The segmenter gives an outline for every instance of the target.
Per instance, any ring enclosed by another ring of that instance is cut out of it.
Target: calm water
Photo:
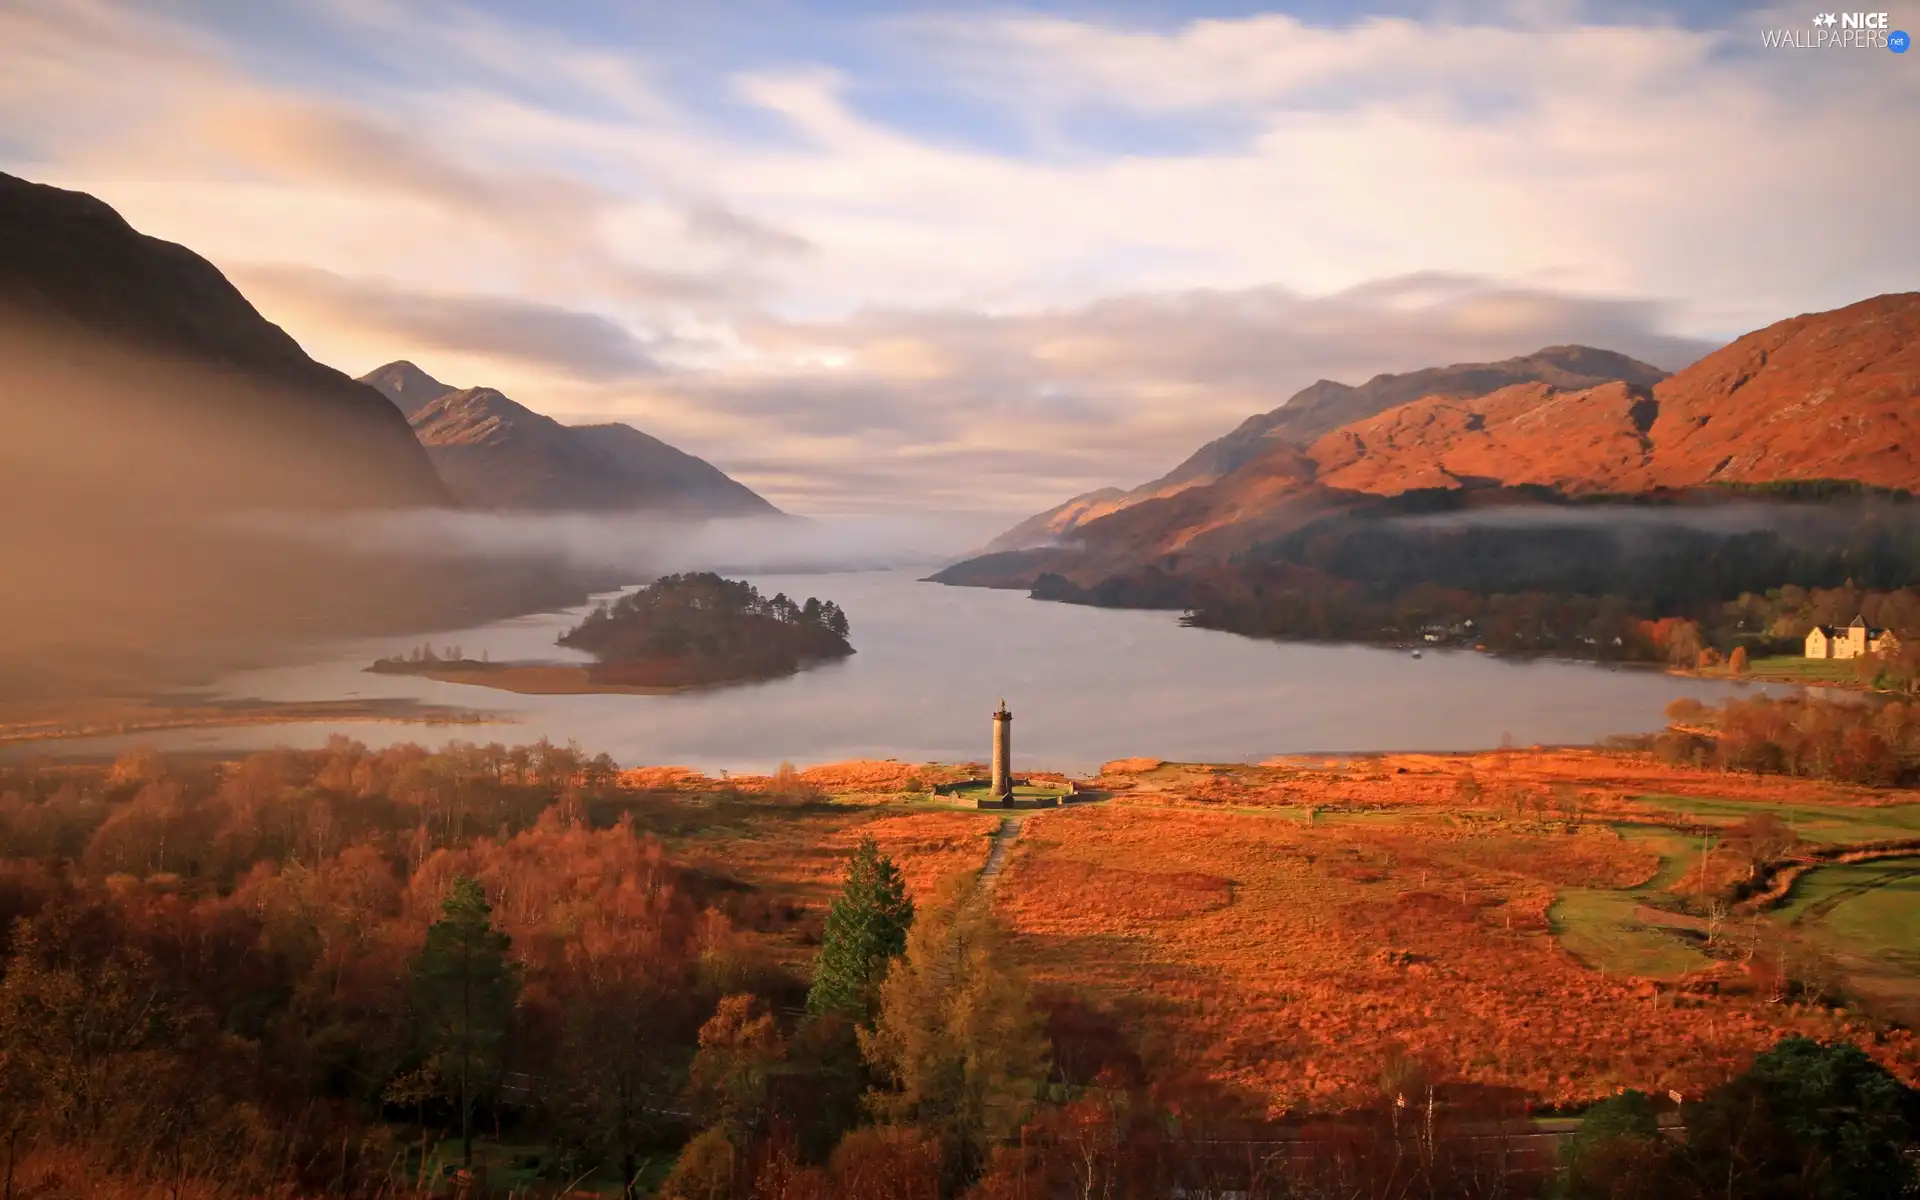
[[[364,721],[201,729],[25,746],[25,752],[105,753],[139,741],[167,750],[318,746],[337,731],[374,745],[402,742],[571,740],[626,764],[680,764],[707,770],[768,771],[783,760],[804,764],[851,758],[978,761],[989,751],[989,714],[1003,696],[1013,711],[1016,766],[1084,771],[1112,758],[1140,756],[1193,761],[1247,761],[1279,753],[1486,749],[1509,735],[1519,744],[1588,742],[1609,734],[1656,729],[1665,705],[1682,694],[1710,700],[1739,687],[1638,669],[1502,661],[1472,652],[1429,652],[1418,661],[1401,651],[1335,645],[1275,644],[1178,626],[1175,614],[1096,609],[1032,601],[1021,593],[920,584],[911,571],[755,578],[762,591],[837,600],[849,613],[856,656],[788,679],[681,695],[529,696],[362,670],[377,656],[404,652],[421,637],[364,640],[330,645],[316,662],[236,673],[213,688],[215,696],[288,701],[400,696],[497,713],[498,724],[442,726]],[[585,609],[432,634],[431,641],[495,660],[584,661],[553,642]]]

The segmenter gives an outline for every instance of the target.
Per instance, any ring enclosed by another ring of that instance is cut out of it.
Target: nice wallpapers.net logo
[[[1908,32],[1890,28],[1889,14],[1882,12],[1822,12],[1813,15],[1807,28],[1762,30],[1763,44],[1768,48],[1791,49],[1886,49],[1902,55],[1909,49],[1911,40]]]

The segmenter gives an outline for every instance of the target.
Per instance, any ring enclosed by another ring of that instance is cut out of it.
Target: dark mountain
[[[0,374],[8,384],[9,450],[27,459],[81,469],[93,499],[156,493],[170,506],[206,502],[227,506],[365,506],[443,504],[448,496],[406,425],[377,392],[309,358],[286,332],[264,319],[216,268],[184,247],[143,235],[93,196],[0,175]]]
[[[1397,374],[1381,374],[1357,387],[1323,379],[1301,390],[1278,408],[1249,418],[1231,432],[1203,446],[1168,474],[1126,492],[1110,488],[1080,496],[1016,526],[989,543],[988,550],[1016,550],[1049,544],[1075,528],[1145,500],[1168,497],[1187,488],[1213,483],[1255,460],[1276,444],[1306,446],[1335,429],[1423,397],[1470,398],[1522,383],[1541,383],[1558,390],[1576,390],[1616,381],[1647,387],[1665,378],[1665,372],[1621,354],[1584,346],[1558,346],[1494,363],[1467,363]]]
[[[432,378],[408,361],[389,363],[361,378],[405,412],[417,436],[454,492],[469,504],[500,509],[550,511],[648,510],[695,516],[773,515],[779,510],[711,465],[625,424],[567,426],[521,405],[492,388],[455,388]]]
[[[562,571],[359,550],[350,532],[368,511],[446,506],[452,498],[405,420],[381,393],[309,358],[292,338],[262,316],[214,266],[184,247],[141,234],[95,197],[0,175],[0,514],[0,697],[46,698],[64,689],[97,698],[109,675],[141,688],[227,655],[253,657],[291,640],[451,624],[566,602],[586,591]]]

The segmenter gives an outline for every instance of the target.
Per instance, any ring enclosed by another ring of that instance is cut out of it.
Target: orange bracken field
[[[1698,885],[1694,819],[1653,802],[1655,797],[1870,818],[1895,811],[1902,794],[1810,781],[1672,768],[1647,755],[1593,750],[1532,750],[1211,767],[1131,759],[1109,764],[1097,782],[1107,799],[1028,814],[992,900],[1016,934],[1017,955],[1042,993],[1069,993],[1114,1017],[1146,1053],[1201,1064],[1208,1073],[1266,1098],[1274,1113],[1372,1103],[1409,1075],[1516,1090],[1531,1104],[1580,1104],[1627,1087],[1698,1094],[1788,1032],[1858,1041],[1907,1080],[1920,1078],[1920,1049],[1910,1032],[1853,1009],[1805,1000],[1772,1001],[1738,953],[1707,957],[1670,929],[1656,930],[1680,965],[1644,976],[1583,959],[1568,947],[1556,905],[1571,896],[1666,901]],[[908,781],[939,778],[941,769],[843,763],[796,774],[803,783],[838,793],[835,803],[758,817],[740,831],[687,838],[675,850],[813,908],[830,899],[841,856],[865,832],[899,861],[918,895],[949,871],[978,869],[1001,817],[885,796]]]

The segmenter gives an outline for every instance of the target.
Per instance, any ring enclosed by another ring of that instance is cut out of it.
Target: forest
[[[1539,487],[1430,489],[1368,499],[1236,555],[1221,568],[1146,566],[1083,588],[1054,573],[1036,579],[1033,597],[1105,606],[1182,609],[1189,625],[1270,638],[1402,642],[1436,631],[1444,642],[1479,645],[1495,652],[1619,660],[1668,661],[1668,649],[1644,637],[1641,623],[1670,618],[1695,622],[1707,647],[1724,656],[1744,644],[1750,655],[1796,652],[1813,623],[1845,623],[1861,611],[1879,627],[1920,630],[1920,517],[1906,493],[1814,483],[1646,497],[1566,497]]]
[[[766,599],[751,583],[726,579],[712,572],[669,575],[593,610],[577,627],[561,636],[559,644],[592,653],[601,663],[588,673],[598,683],[674,685],[778,677],[812,663],[852,655],[849,619],[836,603],[810,597],[799,603],[780,593]]]
[[[1412,1065],[1382,1082],[1378,1101],[1313,1120],[1273,1118],[1264,1097],[1236,1090],[1064,996],[1037,991],[1008,949],[1008,931],[965,872],[916,890],[870,837],[852,848],[831,904],[808,919],[816,952],[800,969],[764,953],[752,930],[796,918],[740,880],[677,860],[662,843],[744,807],[775,818],[824,803],[792,776],[676,796],[670,773],[620,774],[607,759],[552,745],[366,748],[339,738],[319,752],[276,751],[225,764],[131,752],[110,767],[0,767],[0,1114],[6,1196],[446,1195],[455,1190],[780,1199],[1222,1195],[1301,1197],[1715,1195],[1849,1196],[1894,1195],[1912,1173],[1916,1096],[1855,1047],[1791,1038],[1679,1110],[1689,1137],[1675,1144],[1659,1124],[1673,1104],[1631,1093],[1594,1110],[1555,1167],[1511,1094],[1452,1083]]]

